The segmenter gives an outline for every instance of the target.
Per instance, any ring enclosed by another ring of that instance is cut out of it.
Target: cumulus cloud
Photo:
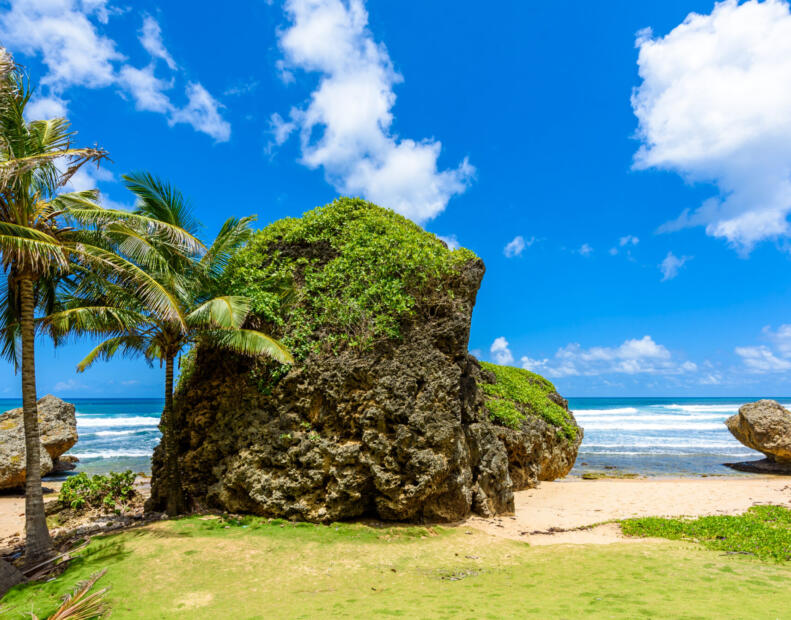
[[[171,124],[182,123],[187,123],[197,130],[209,135],[219,142],[230,140],[231,127],[229,123],[223,119],[220,113],[221,104],[199,83],[188,83],[186,89],[186,93],[188,97],[188,104],[183,108],[174,110],[171,115]]]
[[[677,257],[671,251],[667,255],[660,264],[659,267],[662,274],[662,281],[671,280],[677,276],[679,271],[692,257],[686,256]]]
[[[504,247],[504,255],[509,258],[515,257],[521,255],[525,248],[531,246],[535,241],[534,236],[526,240],[522,235],[517,236]]]
[[[320,73],[319,83],[305,106],[291,108],[290,125],[272,117],[281,144],[292,131],[299,131],[303,165],[323,169],[329,182],[341,193],[361,196],[391,208],[419,223],[429,220],[443,211],[452,197],[465,191],[475,171],[465,158],[456,168],[443,170],[437,165],[442,143],[433,139],[415,140],[396,136],[392,131],[393,109],[396,99],[393,87],[403,79],[395,70],[384,45],[375,41],[368,27],[368,17],[363,0],[287,0],[284,8],[291,25],[279,32],[280,47],[284,56],[278,67],[287,81],[292,81],[296,70]]]
[[[585,257],[589,256],[593,253],[593,249],[588,243],[584,243],[576,252]]]
[[[559,349],[552,358],[536,359],[524,356],[520,359],[522,367],[555,378],[574,376],[592,376],[606,374],[675,374],[692,373],[697,371],[697,365],[690,361],[676,362],[667,348],[656,342],[647,334],[644,338],[627,340],[617,347],[598,347],[584,348],[579,344],[573,343]]]
[[[632,235],[627,235],[619,239],[619,244],[621,247],[630,246],[636,246],[639,242],[639,238]]]
[[[498,337],[493,342],[490,348],[491,357],[495,363],[502,365],[508,365],[514,362],[514,358],[509,346],[509,344],[505,337]]]
[[[177,70],[177,64],[165,46],[162,37],[161,27],[157,21],[151,15],[145,15],[140,33],[139,39],[145,50],[154,58],[158,58],[164,61],[171,70]]]
[[[207,134],[219,141],[228,140],[231,126],[221,118],[221,106],[199,83],[187,83],[185,89],[187,104],[183,107],[174,104],[166,92],[174,86],[173,73],[178,66],[164,44],[160,25],[151,15],[144,16],[138,40],[151,57],[151,63],[143,68],[130,65],[114,40],[102,33],[101,26],[107,23],[112,12],[106,0],[10,0],[0,12],[0,39],[12,52],[39,57],[48,70],[40,81],[47,94],[41,94],[28,105],[27,113],[30,118],[49,118],[68,115],[67,91],[77,87],[92,88],[116,87],[125,96],[132,96],[136,109],[164,114],[170,124],[188,123],[196,130]],[[157,61],[162,61],[171,73],[170,79],[156,77]]]
[[[762,346],[742,347],[735,347],[736,354],[740,356],[747,369],[756,373],[763,373],[782,372],[791,369],[791,361],[776,356],[768,347],[761,345]]]
[[[763,329],[763,333],[773,344],[783,357],[791,357],[791,324],[783,324],[778,327],[777,330],[773,330],[768,326]]]
[[[639,75],[643,81],[632,95],[632,105],[639,122],[637,135],[643,142],[635,157],[635,168],[657,168],[679,172],[686,180],[716,183],[720,194],[707,200],[695,210],[687,210],[660,230],[669,231],[691,226],[704,226],[708,235],[724,239],[744,253],[763,239],[789,235],[788,215],[791,210],[791,87],[791,14],[787,0],[746,1],[728,0],[716,4],[710,15],[691,14],[665,37],[654,37],[650,30],[641,31],[637,37]]]

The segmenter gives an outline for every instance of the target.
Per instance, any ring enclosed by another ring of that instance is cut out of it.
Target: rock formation
[[[194,502],[231,511],[324,522],[367,515],[392,520],[457,520],[474,511],[486,515],[513,511],[513,491],[565,475],[572,466],[583,435],[565,403],[547,380],[523,370],[478,363],[467,351],[471,316],[485,266],[469,250],[450,251],[440,240],[395,213],[361,201],[344,199],[304,215],[272,224],[234,258],[227,272],[231,292],[252,298],[255,318],[250,325],[271,333],[291,348],[298,362],[291,368],[200,347],[184,366],[175,404],[179,455],[185,489]],[[151,509],[165,505],[161,445],[154,454]],[[290,293],[274,292],[281,282]]]
[[[75,406],[48,394],[38,401],[38,415],[41,445],[41,468],[42,476],[48,474],[57,466],[59,457],[74,445],[78,438],[76,426]],[[0,489],[20,488],[24,486],[25,478],[25,450],[24,429],[22,407],[0,414]]]
[[[791,472],[791,413],[774,400],[761,400],[743,405],[737,414],[727,419],[726,424],[733,435],[742,443],[750,448],[763,453],[767,457],[765,461],[758,461],[752,464],[756,466],[751,470],[778,473],[782,470]],[[746,469],[746,463],[730,465],[740,469]]]

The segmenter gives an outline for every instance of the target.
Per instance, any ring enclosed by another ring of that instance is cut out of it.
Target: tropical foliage
[[[186,508],[178,465],[172,404],[175,361],[184,350],[197,343],[229,350],[244,355],[267,356],[285,365],[294,361],[289,351],[274,339],[260,331],[244,328],[252,304],[245,296],[221,294],[221,278],[232,254],[249,239],[252,217],[228,219],[221,228],[215,240],[207,249],[188,252],[169,235],[150,225],[150,220],[197,235],[199,227],[184,196],[175,187],[148,173],[138,173],[124,177],[127,187],[138,198],[134,214],[142,220],[124,223],[123,238],[115,247],[118,253],[144,270],[166,295],[169,302],[165,313],[145,302],[135,284],[114,278],[86,276],[62,298],[65,308],[48,316],[41,324],[56,340],[71,335],[98,335],[106,337],[77,366],[81,373],[98,360],[108,360],[117,355],[141,355],[150,363],[158,362],[165,367],[165,406],[161,423],[168,488],[165,510],[170,514],[181,514]]]
[[[566,410],[548,397],[556,391],[553,384],[539,375],[523,369],[481,362],[481,367],[494,375],[494,383],[483,382],[479,385],[486,396],[486,405],[492,421],[513,428],[519,428],[527,415],[536,415],[556,428],[569,440],[574,440],[577,435],[577,428]]]
[[[112,472],[106,475],[99,474],[91,476],[83,472],[69,477],[63,484],[59,492],[58,500],[62,505],[73,509],[92,508],[101,508],[112,511],[121,510],[134,494],[134,487],[135,475],[132,471],[128,470],[124,472]]]
[[[65,118],[27,121],[24,114],[32,92],[30,83],[5,50],[0,48],[0,263],[6,275],[0,306],[0,340],[3,354],[14,362],[21,371],[26,450],[26,561],[31,566],[52,555],[52,547],[46,525],[41,489],[40,448],[37,416],[34,348],[36,310],[51,311],[57,304],[56,295],[60,289],[76,286],[83,275],[90,273],[93,278],[106,278],[115,285],[133,289],[137,302],[151,311],[172,317],[179,315],[172,299],[161,285],[137,264],[123,258],[114,250],[125,244],[134,244],[134,233],[145,227],[176,247],[198,250],[198,242],[189,233],[168,223],[143,215],[102,208],[97,202],[97,191],[68,192],[64,190],[79,169],[89,163],[100,163],[107,154],[100,148],[79,148],[72,144],[75,134]]]
[[[276,221],[258,233],[245,248],[231,258],[225,279],[229,292],[243,292],[251,299],[253,315],[278,335],[299,359],[321,348],[336,351],[346,347],[367,348],[380,339],[400,338],[402,322],[413,316],[421,301],[429,301],[452,282],[462,266],[477,257],[467,249],[448,250],[444,243],[401,215],[359,199],[341,198],[330,204],[310,211],[299,218],[287,218]],[[278,290],[294,282],[297,295],[284,298]],[[298,256],[293,247],[305,248]]]

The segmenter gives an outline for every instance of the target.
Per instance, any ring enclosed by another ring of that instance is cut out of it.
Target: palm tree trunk
[[[38,419],[35,368],[34,297],[32,276],[24,275],[19,278],[21,314],[20,319],[22,346],[22,381],[23,413],[26,453],[26,492],[25,505],[26,527],[26,546],[25,565],[33,566],[53,556],[53,548],[46,521],[41,480],[40,453],[41,448]]]
[[[166,356],[165,405],[163,413],[163,444],[165,451],[165,465],[167,481],[166,513],[171,516],[185,513],[185,506],[184,495],[181,481],[173,407],[174,367],[174,357]]]

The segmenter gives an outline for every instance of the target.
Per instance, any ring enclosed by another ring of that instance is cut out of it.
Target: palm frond
[[[106,569],[93,575],[87,580],[77,585],[72,593],[65,596],[62,603],[54,613],[47,620],[90,620],[102,616],[107,610],[107,605],[103,600],[109,588],[105,588],[91,593],[90,591],[98,580],[106,573]]]
[[[181,329],[185,330],[186,326],[178,300],[172,292],[144,270],[116,254],[98,247],[84,244],[69,244],[68,249],[76,254],[90,266],[95,266],[103,272],[109,274],[120,282],[132,287],[131,292],[136,297],[148,308],[165,319],[174,323]]]
[[[247,356],[264,356],[269,357],[283,364],[293,364],[294,360],[290,352],[276,340],[258,331],[243,329],[231,329],[229,330],[212,330],[205,333],[210,343],[216,346]]]
[[[248,298],[239,296],[222,296],[211,299],[200,305],[186,316],[186,323],[192,327],[232,329],[241,328],[250,310],[250,302]]]
[[[99,359],[107,361],[111,359],[118,354],[122,356],[132,356],[143,354],[148,358],[146,354],[149,344],[145,338],[135,335],[125,335],[110,338],[97,345],[77,366],[77,372],[83,372]]]
[[[194,236],[199,232],[200,224],[195,218],[187,201],[179,190],[167,182],[148,172],[136,172],[123,176],[126,186],[139,199],[135,209],[137,213],[184,230]]]
[[[148,318],[144,315],[136,311],[113,306],[83,306],[52,313],[38,321],[38,326],[55,340],[68,335],[107,335],[119,336],[137,332],[144,329],[149,323]]]
[[[256,220],[256,216],[250,216],[239,219],[230,218],[224,222],[214,242],[209,248],[201,261],[202,266],[214,276],[221,275],[234,252],[247,242],[251,237],[253,232],[249,225]]]

